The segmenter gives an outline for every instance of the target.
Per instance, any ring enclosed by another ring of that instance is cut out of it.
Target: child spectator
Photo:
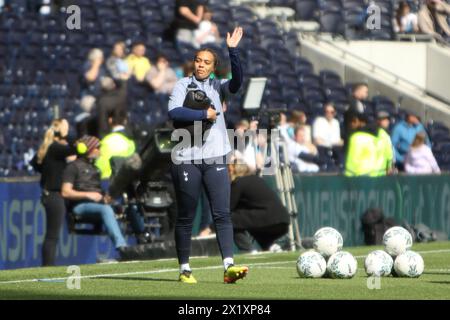
[[[425,132],[425,129],[423,125],[416,114],[409,112],[406,118],[406,121],[404,120],[398,122],[393,129],[391,137],[392,143],[395,150],[395,159],[397,168],[401,171],[405,170],[404,169],[404,158],[410,147],[415,138],[416,134],[422,131]],[[429,147],[431,145],[429,140],[426,135],[426,143]]]
[[[425,143],[427,137],[425,132],[422,131],[417,133],[412,144],[410,149],[405,157],[405,172],[412,174],[423,174],[440,173],[440,169],[432,152],[430,148]]]
[[[307,117],[305,113],[306,112],[294,110],[292,112],[288,122],[289,127],[288,129],[288,133],[291,138],[291,139],[295,139],[295,128],[299,126],[302,126],[304,131],[305,131],[305,141],[309,143],[312,141],[311,126],[307,124]]]
[[[298,172],[318,172],[319,168],[317,164],[313,162],[318,154],[318,150],[313,144],[306,141],[306,134],[304,126],[298,126],[295,130],[295,140],[288,142],[288,147],[289,159],[294,169]]]

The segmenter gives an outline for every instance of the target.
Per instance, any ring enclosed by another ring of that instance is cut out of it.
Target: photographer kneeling
[[[104,195],[101,186],[100,172],[94,164],[95,160],[100,156],[100,142],[96,137],[90,136],[85,136],[80,139],[77,146],[77,150],[80,155],[76,160],[67,165],[63,174],[62,195],[66,201],[68,211],[75,215],[82,216],[87,216],[101,219],[109,236],[113,242],[120,255],[122,256],[127,245],[114,214],[113,208],[109,205],[110,199],[108,195]]]
[[[261,177],[254,175],[250,175],[250,170],[246,164],[237,163],[228,165],[231,182],[231,197],[230,208],[232,213],[232,217],[234,236],[234,241],[239,250],[246,252],[250,252],[254,249],[252,245],[252,239],[247,235],[247,231],[252,236],[264,251],[269,250],[275,241],[287,233],[290,222],[289,214],[277,195],[266,183]]]

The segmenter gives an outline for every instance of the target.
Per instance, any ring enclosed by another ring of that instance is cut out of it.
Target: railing
[[[331,46],[337,50],[341,52],[341,56],[344,60],[348,56],[349,56],[368,66],[368,68],[371,72],[375,74],[377,70],[381,71],[386,74],[392,77],[395,84],[399,84],[400,82],[404,82],[418,91],[419,91],[422,96],[426,96],[427,94],[424,88],[422,88],[416,84],[400,76],[385,68],[379,66],[370,61],[355,54],[345,49],[338,46],[333,42],[322,38],[319,36],[314,36],[314,40],[323,42]]]

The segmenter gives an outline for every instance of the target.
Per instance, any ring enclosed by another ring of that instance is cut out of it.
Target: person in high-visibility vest
[[[371,176],[373,177],[386,175],[391,167],[393,155],[389,136],[385,130],[376,126],[375,124],[367,124],[368,120],[365,114],[355,114],[351,120],[353,126],[356,130],[350,136],[345,166],[345,176]]]
[[[108,116],[108,122],[111,127],[111,132],[102,139],[100,143],[100,150],[101,154],[96,163],[97,168],[100,170],[102,179],[110,178],[112,174],[112,170],[110,160],[114,157],[120,157],[127,158],[132,156],[136,150],[136,146],[133,140],[127,136],[125,125],[126,125],[126,113],[122,110],[117,110]],[[126,214],[130,222],[132,229],[136,236],[138,243],[142,244],[153,241],[152,236],[146,229],[143,216],[140,213],[139,209],[135,204],[127,208]]]
[[[391,138],[389,134],[390,115],[386,111],[381,111],[377,113],[377,124],[379,129],[378,138],[379,136],[380,155],[378,167],[381,173],[384,169],[388,175],[392,173],[394,168],[394,149]]]
[[[101,140],[101,155],[96,162],[96,166],[101,170],[101,179],[106,179],[111,176],[112,172],[110,161],[111,157],[122,157],[126,158],[129,157],[135,153],[136,149],[134,141],[127,136],[125,130],[126,117],[124,112],[116,112],[112,116],[108,117],[108,121],[113,130]]]

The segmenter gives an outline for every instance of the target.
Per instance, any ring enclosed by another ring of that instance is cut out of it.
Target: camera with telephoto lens
[[[210,108],[215,109],[211,100],[204,91],[200,90],[195,83],[191,83],[188,87],[185,99],[182,106],[195,110],[206,110]],[[202,139],[198,139],[201,141],[206,140],[209,130],[212,126],[213,122],[207,119],[202,120],[201,126],[194,127],[194,121],[173,121],[173,125],[175,129],[187,129],[191,136],[191,146],[195,145],[194,144],[194,136],[201,135]]]

